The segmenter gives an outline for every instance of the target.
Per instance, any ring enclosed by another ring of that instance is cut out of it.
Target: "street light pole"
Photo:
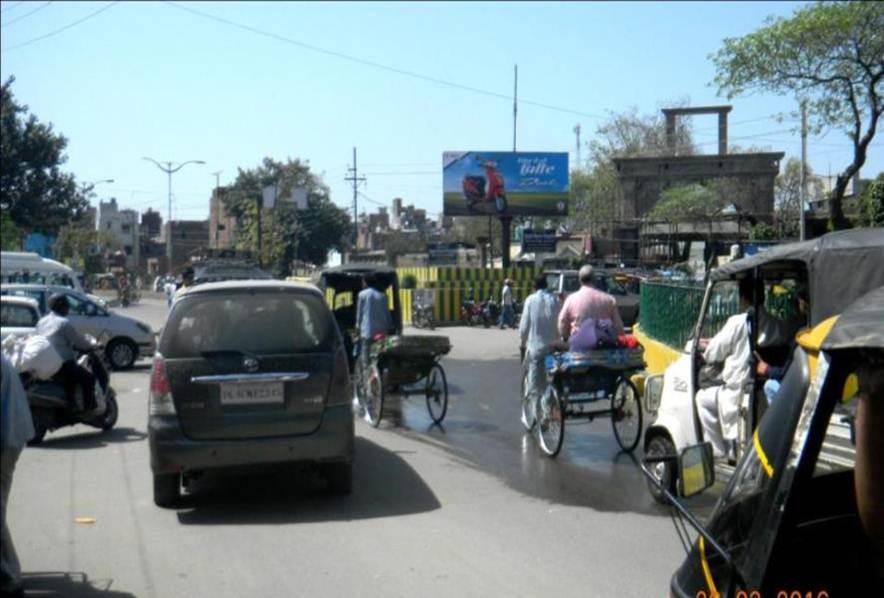
[[[149,161],[156,165],[159,169],[167,174],[168,180],[168,207],[167,218],[168,222],[172,221],[171,207],[172,197],[172,187],[171,185],[172,175],[188,164],[199,164],[204,165],[206,161],[198,160],[190,160],[179,164],[173,167],[173,161],[160,162],[150,157],[143,157],[142,159]]]

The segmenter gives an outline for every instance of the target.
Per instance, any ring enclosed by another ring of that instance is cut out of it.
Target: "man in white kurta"
[[[723,363],[721,378],[724,384],[703,389],[696,394],[700,420],[703,427],[704,438],[711,443],[716,457],[727,456],[730,443],[737,439],[738,431],[739,409],[745,385],[751,373],[748,314],[746,312],[751,305],[752,283],[748,279],[740,282],[740,313],[729,318],[722,329],[708,342],[703,357],[706,363]]]

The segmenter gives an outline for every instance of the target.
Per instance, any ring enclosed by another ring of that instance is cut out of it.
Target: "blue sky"
[[[101,199],[114,195],[125,208],[166,210],[166,175],[140,157],[149,156],[162,161],[206,160],[206,166],[190,165],[173,176],[174,219],[207,217],[209,196],[218,170],[222,185],[233,180],[237,168],[257,165],[264,156],[305,158],[330,187],[334,201],[350,208],[353,194],[344,179],[354,146],[358,148],[360,172],[369,178],[359,205],[371,211],[399,196],[435,215],[442,209],[441,155],[444,150],[508,150],[512,143],[512,101],[422,80],[347,60],[196,15],[168,3],[122,2],[57,34],[27,43],[93,14],[111,2],[36,2],[0,2],[2,79],[14,74],[13,93],[42,120],[50,122],[69,139],[67,168],[83,181],[113,178],[116,182],[97,187]],[[789,15],[800,2],[634,3],[373,3],[204,2],[178,4],[257,30],[360,59],[507,96],[513,93],[513,64],[519,64],[519,98],[580,112],[576,114],[523,104],[519,106],[518,149],[574,152],[574,124],[581,123],[584,141],[593,134],[601,116],[635,106],[644,114],[686,98],[694,105],[725,103],[710,84],[714,73],[707,55],[719,48],[723,37],[744,35],[760,26],[767,15]],[[778,123],[769,116],[796,109],[792,98],[759,95],[732,100],[730,141],[800,155],[800,138],[792,123]],[[849,163],[850,143],[841,132],[810,139],[809,162],[817,174],[835,173]],[[716,122],[712,116],[695,119],[696,138],[707,153],[715,150]],[[873,176],[884,168],[884,143],[879,135],[862,175]]]

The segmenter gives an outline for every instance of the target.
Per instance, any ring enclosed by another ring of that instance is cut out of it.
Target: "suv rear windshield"
[[[322,299],[310,293],[268,290],[197,294],[180,302],[173,311],[162,335],[160,350],[166,358],[191,358],[201,356],[204,352],[233,351],[263,355],[299,353],[330,350],[334,336],[328,309]]]

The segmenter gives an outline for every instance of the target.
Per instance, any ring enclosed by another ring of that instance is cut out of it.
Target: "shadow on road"
[[[114,580],[90,580],[85,572],[34,572],[21,574],[26,596],[77,598],[135,598],[135,594],[128,592],[111,589]]]
[[[146,432],[129,427],[117,427],[105,432],[94,429],[75,434],[60,436],[53,438],[50,432],[42,443],[32,448],[41,449],[80,449],[101,448],[111,444],[142,441],[147,438]]]
[[[364,438],[356,437],[353,494],[347,497],[330,496],[325,491],[325,484],[319,472],[312,468],[296,468],[271,474],[225,475],[208,475],[193,482],[184,503],[189,508],[178,512],[178,520],[185,525],[275,524],[357,520],[422,513],[438,509],[441,505],[432,491],[410,465],[398,455]]]

